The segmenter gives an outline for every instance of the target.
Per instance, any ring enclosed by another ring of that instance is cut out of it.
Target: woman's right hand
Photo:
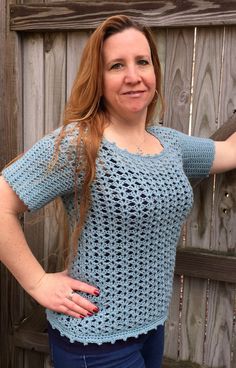
[[[78,318],[98,312],[98,308],[87,299],[79,295],[79,291],[98,296],[99,292],[95,287],[88,284],[69,277],[67,271],[55,273],[45,273],[41,265],[32,253],[27,243],[18,215],[28,210],[27,206],[23,203],[5,179],[1,175],[0,180],[0,212],[1,210],[0,223],[1,234],[0,241],[0,259],[6,266],[25,290],[38,302],[45,307],[57,312]],[[28,266],[22,268],[22,264]]]
[[[100,291],[95,287],[83,282],[74,279],[68,276],[66,269],[64,272],[50,273],[45,273],[38,283],[27,292],[38,302],[45,307],[56,312],[62,313],[77,318],[83,318],[87,316],[90,316],[99,311],[98,307],[87,299],[79,295],[79,291],[98,296]]]

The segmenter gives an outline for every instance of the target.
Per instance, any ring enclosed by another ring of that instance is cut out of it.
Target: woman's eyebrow
[[[120,57],[116,58],[113,59],[109,60],[108,60],[106,64],[110,64],[119,62],[123,62],[125,60],[125,56],[124,58]],[[151,59],[151,56],[147,54],[143,54],[135,56],[135,60],[136,59],[146,58]]]
[[[107,63],[108,64],[120,62],[124,61],[124,58],[116,58],[114,59],[108,60]]]

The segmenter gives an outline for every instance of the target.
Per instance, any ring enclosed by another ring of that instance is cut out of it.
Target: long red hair
[[[131,28],[137,29],[144,34],[149,44],[156,78],[156,94],[148,107],[146,123],[147,125],[152,122],[155,113],[157,101],[160,101],[160,105],[163,107],[161,89],[161,72],[160,63],[155,43],[152,37],[151,31],[145,26],[124,15],[111,16],[101,24],[94,32],[89,39],[85,47],[83,52],[79,69],[72,89],[71,94],[65,109],[64,118],[64,127],[73,122],[77,122],[74,129],[78,129],[78,138],[77,143],[78,151],[82,148],[83,152],[82,154],[83,160],[78,159],[76,163],[76,173],[75,177],[78,177],[79,172],[83,171],[83,184],[80,192],[79,207],[79,221],[76,223],[73,236],[74,251],[76,248],[78,238],[83,228],[91,200],[90,189],[96,175],[96,160],[103,134],[107,121],[107,114],[106,107],[103,100],[103,57],[102,53],[104,41],[109,37],[126,29]],[[66,129],[62,129],[61,133],[57,142],[57,149],[66,134]],[[75,205],[78,206],[78,192],[76,180],[75,181]]]

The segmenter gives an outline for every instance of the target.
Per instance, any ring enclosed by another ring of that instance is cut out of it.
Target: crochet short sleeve
[[[215,144],[213,140],[206,138],[202,138],[190,136],[179,132],[177,134],[179,140],[182,153],[184,170],[188,178],[196,178],[208,176],[210,174],[210,170],[212,166],[215,155]]]
[[[158,127],[156,126],[152,128],[153,133],[159,138],[164,147],[171,147],[176,151],[182,156],[182,160],[183,166],[185,173],[188,178],[198,178],[208,176],[213,163],[214,158],[215,154],[215,145],[213,140],[208,138],[201,138],[192,136],[182,133],[170,128],[164,127]]]
[[[40,140],[20,158],[8,167],[3,170],[2,175],[19,197],[23,201],[30,211],[34,211],[42,207],[57,197],[72,191],[74,184],[74,167],[75,153],[74,136],[70,133],[62,140],[56,165],[49,167],[52,162],[55,148],[55,142],[61,129],[58,129]]]

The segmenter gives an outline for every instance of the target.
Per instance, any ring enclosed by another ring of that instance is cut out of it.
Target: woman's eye
[[[124,66],[120,63],[116,63],[112,65],[111,68],[112,69],[120,69]]]
[[[141,65],[147,65],[150,63],[148,61],[144,59],[140,59],[139,61],[138,59],[138,64]]]

